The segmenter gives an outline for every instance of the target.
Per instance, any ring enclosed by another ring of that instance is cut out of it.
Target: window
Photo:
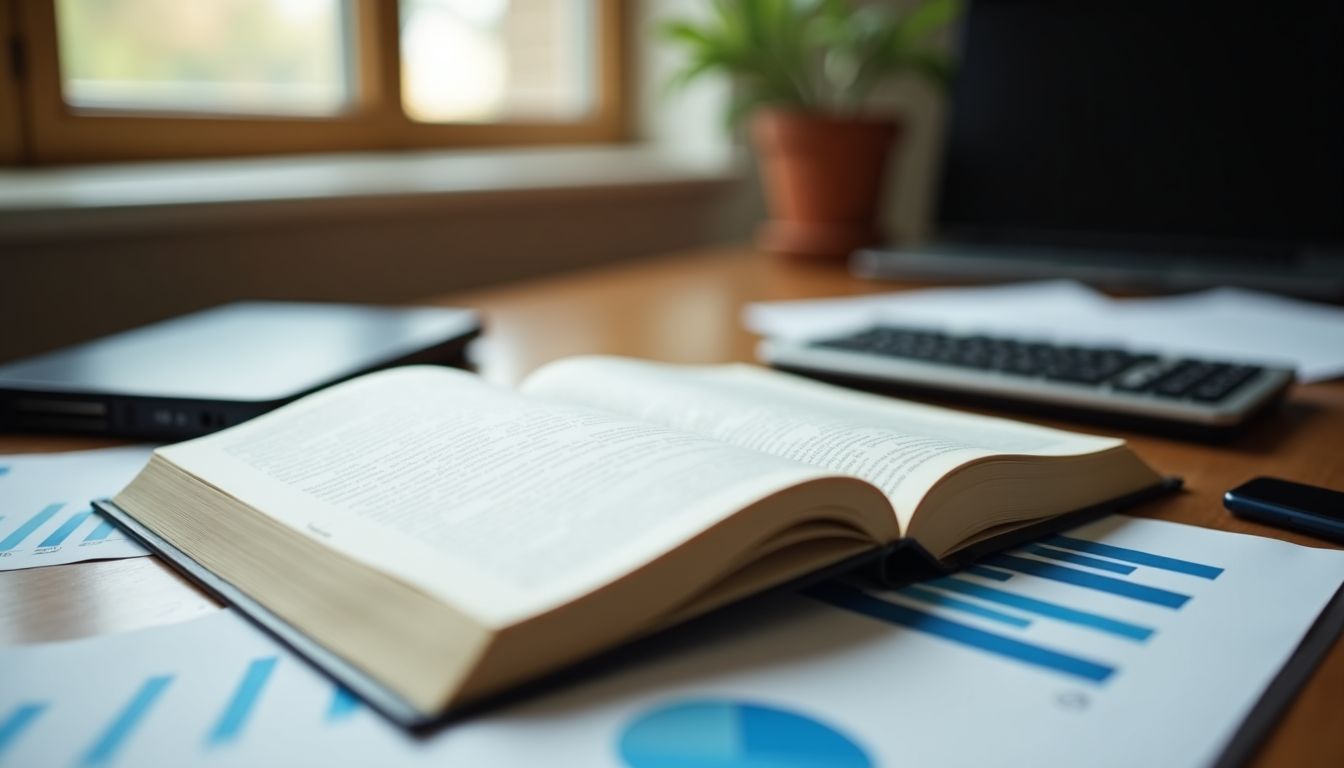
[[[594,87],[597,71],[590,38],[594,25],[592,2],[507,2],[500,0],[402,0],[402,105],[408,117],[425,122],[494,122],[504,120],[574,121],[591,112],[597,103]]]
[[[411,147],[610,141],[622,138],[620,0],[180,0],[0,0],[0,32],[21,42],[18,73],[0,82],[0,107],[12,116],[0,119],[0,161],[54,162]]]

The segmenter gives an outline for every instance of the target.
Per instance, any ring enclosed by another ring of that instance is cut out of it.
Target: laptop
[[[959,35],[960,58],[952,92],[934,241],[909,246],[861,251],[851,261],[855,273],[872,278],[990,280],[1074,277],[1103,287],[1170,290],[1236,285],[1331,301],[1344,301],[1344,3],[1322,0],[1292,4],[1113,0],[1075,3],[1041,0],[972,0]]]
[[[152,440],[178,440],[198,436],[244,421],[323,387],[368,372],[397,365],[424,363],[464,366],[466,345],[481,332],[479,318],[472,310],[428,307],[397,308],[341,304],[249,301],[220,306],[0,366],[0,431],[70,432]]]

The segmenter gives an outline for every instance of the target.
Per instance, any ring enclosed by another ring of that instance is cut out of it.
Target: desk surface
[[[433,298],[434,303],[475,307],[484,313],[489,337],[482,349],[481,372],[491,380],[512,384],[546,361],[581,353],[621,354],[686,363],[751,360],[755,339],[741,328],[740,309],[747,301],[859,294],[910,287],[857,281],[835,265],[783,261],[734,248],[673,256],[490,289]],[[1147,504],[1133,512],[1142,516],[1275,537],[1321,547],[1322,542],[1234,519],[1222,511],[1221,492],[1257,474],[1277,475],[1334,487],[1344,486],[1344,381],[1297,387],[1280,416],[1232,445],[1212,446],[1177,442],[1140,434],[1127,435],[1141,455],[1163,471],[1184,476],[1187,492]],[[150,557],[129,560],[85,563],[0,573],[0,645],[87,636],[185,620],[217,609],[217,605]],[[1344,765],[1344,645],[1341,641],[1306,686],[1258,758],[1259,766]],[[115,444],[105,440],[0,434],[0,453],[71,450]],[[1081,428],[1064,422],[1038,420],[1072,429]]]

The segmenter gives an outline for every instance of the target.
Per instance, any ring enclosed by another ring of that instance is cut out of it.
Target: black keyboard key
[[[1230,395],[1251,379],[1263,369],[1258,366],[1248,365],[1225,366],[1223,370],[1209,377],[1189,392],[1189,397],[1194,400],[1202,402],[1218,402]]]
[[[1111,379],[1121,372],[1129,368],[1139,359],[1134,356],[1115,350],[1093,350],[1073,348],[1062,348],[1060,356],[1056,360],[1047,370],[1046,377],[1054,380],[1093,385],[1097,385]]]
[[[1149,356],[1134,359],[1131,365],[1117,375],[1111,383],[1112,388],[1119,391],[1136,393],[1146,391],[1171,370],[1174,361],[1164,360]]]
[[[1111,378],[1132,366],[1142,358],[1120,350],[1096,350],[1093,360],[1095,366],[1106,373],[1106,378]]]
[[[1067,350],[1063,350],[1045,366],[1044,372],[1045,378],[1052,380],[1086,384],[1099,382],[1104,378],[1086,358]]]
[[[1042,367],[1035,358],[1024,351],[1019,351],[1006,360],[999,369],[1005,373],[1021,376],[1030,377],[1039,376],[1042,372]]]
[[[1152,391],[1159,396],[1177,398],[1183,397],[1188,392],[1207,378],[1217,373],[1226,366],[1211,364],[1193,360],[1182,360],[1177,364],[1153,386]]]

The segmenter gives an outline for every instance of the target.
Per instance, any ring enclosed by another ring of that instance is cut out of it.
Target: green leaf
[[[662,36],[687,52],[687,64],[672,77],[671,88],[716,73],[733,79],[734,103],[730,119],[754,106],[772,104],[810,110],[843,112],[861,108],[871,91],[883,81],[906,71],[943,85],[949,81],[951,67],[947,56],[926,45],[926,40],[960,15],[962,0],[924,0],[902,16],[885,5],[857,0],[711,0],[707,16],[698,21],[675,21],[660,26]]]

